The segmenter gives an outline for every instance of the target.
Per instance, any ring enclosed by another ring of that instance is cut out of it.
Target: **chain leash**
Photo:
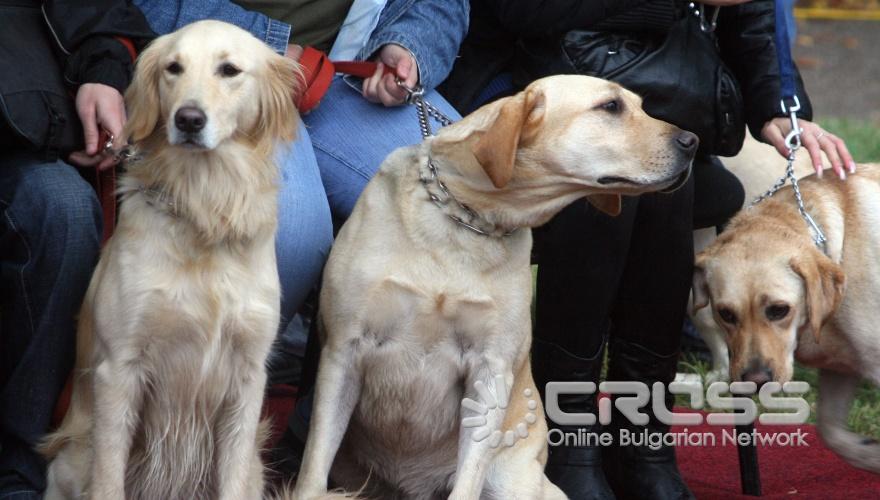
[[[467,220],[459,216],[444,211],[445,215],[458,224],[480,235],[494,237],[498,236],[505,237],[515,232],[517,228],[504,232],[497,230],[485,230],[475,225],[482,219],[472,208],[461,202],[450,192],[445,184],[439,177],[438,169],[430,157],[427,164],[428,176],[420,175],[420,181],[428,194],[430,200],[441,209],[446,209],[452,201],[466,215]],[[437,108],[424,99],[424,88],[418,85],[414,88],[410,88],[398,79],[397,84],[407,92],[406,103],[415,107],[423,140],[433,135],[430,120],[431,117],[442,127],[450,125],[453,121]],[[440,195],[431,190],[431,185],[436,185]]]
[[[785,174],[779,179],[764,193],[751,202],[748,208],[751,208],[762,201],[772,196],[786,185],[786,181],[791,183],[799,213],[811,230],[812,239],[818,248],[827,254],[826,243],[827,239],[822,230],[806,209],[797,178],[794,171],[794,163],[796,156],[796,152],[802,145],[800,137],[803,131],[798,124],[796,113],[800,108],[799,100],[794,95],[794,105],[786,106],[785,101],[781,103],[782,111],[788,114],[791,121],[791,130],[785,139],[789,152]]]

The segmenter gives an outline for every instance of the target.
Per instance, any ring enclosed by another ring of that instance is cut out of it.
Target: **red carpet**
[[[792,432],[800,427],[806,435],[805,440],[808,446],[792,447],[768,446],[759,447],[758,456],[760,466],[763,498],[776,499],[880,499],[880,477],[850,466],[822,445],[813,426],[758,426],[758,431],[768,433]],[[699,500],[756,498],[741,495],[738,455],[736,446],[730,443],[722,443],[722,427],[698,426],[687,426],[690,433],[712,432],[715,436],[716,446],[680,446],[677,451],[680,467],[686,481]],[[269,390],[265,411],[272,418],[276,438],[283,430],[288,413],[292,410],[296,389],[289,386],[275,386]],[[682,428],[674,427],[672,432],[681,432]]]
[[[758,452],[763,498],[780,499],[784,498],[811,499],[880,499],[880,476],[852,467],[823,445],[813,425],[794,426],[790,425],[765,426],[756,424],[757,431],[767,433],[792,432],[799,428],[806,434],[805,440],[808,446],[759,446]],[[756,498],[741,495],[737,448],[733,443],[722,444],[721,427],[711,427],[704,424],[696,427],[688,426],[690,432],[712,432],[716,437],[716,446],[696,446],[678,447],[677,452],[680,468],[687,483],[698,499]],[[674,427],[672,432],[681,432],[682,428]]]

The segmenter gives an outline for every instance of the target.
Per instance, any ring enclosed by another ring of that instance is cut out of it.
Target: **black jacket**
[[[621,29],[631,22],[634,30],[658,30],[667,18],[672,19],[683,4],[677,0],[472,0],[471,27],[452,73],[439,90],[460,110],[467,110],[480,91],[499,73],[516,65],[516,44],[538,38],[558,38],[571,29]],[[721,8],[716,31],[721,57],[737,78],[744,97],[746,121],[752,134],[759,138],[763,123],[776,116],[782,116],[779,105],[780,86],[778,66],[773,38],[775,33],[773,0],[756,0],[749,3]],[[798,73],[798,94],[802,107],[799,116],[811,120],[812,109]]]
[[[143,15],[129,0],[49,0],[44,2],[23,0],[0,0],[0,130],[0,140],[3,146],[40,152],[48,159],[57,158],[82,147],[82,132],[73,101],[79,85],[86,83],[101,83],[115,88],[122,93],[130,82],[135,54],[155,36]]]

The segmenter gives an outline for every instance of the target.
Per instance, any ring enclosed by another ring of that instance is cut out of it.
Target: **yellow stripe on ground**
[[[876,21],[880,21],[880,9],[868,9],[858,10],[810,7],[800,8],[796,7],[794,10],[795,17],[801,19],[818,19],[841,20]]]

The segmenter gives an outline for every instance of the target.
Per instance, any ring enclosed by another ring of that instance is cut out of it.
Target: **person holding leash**
[[[464,113],[491,92],[479,92],[487,86],[498,89],[498,74],[511,71],[514,90],[533,80],[554,73],[578,73],[612,79],[641,94],[647,113],[699,134],[701,145],[690,182],[672,194],[651,194],[625,200],[617,217],[610,217],[581,202],[574,203],[535,233],[538,265],[536,321],[532,357],[536,383],[541,390],[550,381],[599,382],[607,342],[609,353],[606,380],[669,384],[676,374],[682,326],[691,285],[694,227],[720,226],[742,206],[744,193],[738,181],[713,155],[734,155],[742,145],[746,124],[754,136],[774,146],[785,157],[789,156],[785,138],[791,127],[790,119],[780,108],[780,82],[774,43],[773,0],[707,0],[701,4],[676,0],[579,1],[535,2],[476,0],[472,3],[472,24],[459,61],[440,91]],[[677,469],[674,447],[584,446],[570,442],[551,448],[546,475],[573,499],[694,498]],[[811,122],[811,106],[801,83],[799,116],[804,145],[820,175],[824,151],[836,175],[843,178],[855,168],[844,141]],[[559,395],[559,407],[567,413],[598,413],[595,395]],[[615,410],[609,427],[589,426],[587,432],[610,432],[617,442],[621,429],[637,433],[643,430]],[[649,403],[642,411],[649,415],[648,432],[664,433],[670,429],[655,418]],[[607,119],[625,119],[627,110],[615,108]],[[576,432],[577,427],[548,423],[563,432]],[[664,403],[671,407],[673,397],[667,392]]]
[[[112,168],[117,158],[103,152],[110,135],[119,141],[126,117],[122,94],[130,82],[136,52],[154,35],[140,12],[124,0],[101,0],[88,3],[54,0],[43,2],[0,1],[0,143],[4,152],[0,159],[0,391],[0,500],[38,500],[45,485],[46,464],[34,449],[39,439],[48,431],[56,401],[74,364],[76,317],[98,257],[102,231],[102,214],[97,195],[78,169],[88,175],[90,170]]]

